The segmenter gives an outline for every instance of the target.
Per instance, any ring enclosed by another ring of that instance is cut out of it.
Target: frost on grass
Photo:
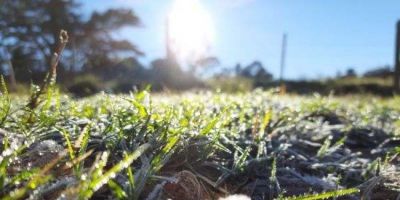
[[[178,95],[150,94],[146,91],[124,96],[101,94],[90,98],[75,100],[63,95],[47,95],[35,109],[26,109],[24,97],[11,100],[12,105],[0,104],[1,109],[12,108],[5,116],[0,134],[1,140],[0,197],[38,198],[129,199],[279,199],[303,197],[321,198],[345,195],[347,199],[359,199],[364,196],[380,199],[384,196],[396,198],[400,189],[398,178],[400,159],[400,105],[397,98],[383,100],[359,98],[350,99],[317,96],[313,97],[279,96],[268,92],[257,91],[241,94],[188,93]]]

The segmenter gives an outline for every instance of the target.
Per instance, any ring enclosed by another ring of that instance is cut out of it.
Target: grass
[[[75,100],[58,93],[53,88],[50,95],[42,95],[40,103],[35,109],[30,109],[25,106],[26,98],[13,98],[11,102],[5,90],[0,98],[1,108],[4,112],[2,127],[5,133],[1,135],[3,142],[1,147],[0,190],[4,199],[17,199],[30,197],[39,198],[60,195],[82,199],[110,197],[117,199],[142,199],[151,193],[160,184],[178,184],[171,180],[177,179],[176,174],[184,170],[190,171],[201,183],[200,188],[212,198],[245,190],[241,190],[251,176],[255,176],[253,169],[262,170],[271,175],[264,179],[275,182],[267,185],[270,189],[265,191],[268,197],[291,196],[291,192],[280,182],[280,171],[284,167],[285,147],[270,139],[296,134],[296,132],[318,131],[318,121],[323,114],[340,116],[349,121],[343,129],[343,133],[350,127],[377,127],[394,137],[399,131],[400,105],[397,98],[386,100],[375,99],[354,101],[350,104],[344,104],[345,100],[331,97],[311,97],[279,96],[269,92],[257,91],[238,94],[231,94],[204,92],[199,94],[189,93],[177,95],[150,94],[148,90],[124,96],[101,94],[90,98]],[[314,152],[315,158],[322,160],[345,144],[343,138],[334,142],[329,136],[320,141],[321,147]],[[54,141],[57,148],[49,146],[39,152],[38,157],[31,157],[36,147],[48,140]],[[340,190],[321,194],[323,198],[328,194],[342,194]],[[161,187],[164,192],[159,192],[160,196],[168,194],[167,187]],[[278,194],[275,189],[278,185],[282,188]],[[340,171],[334,171],[330,174],[341,175]],[[341,187],[355,185],[341,183]],[[355,189],[343,190],[344,194]],[[365,177],[362,181],[367,181],[369,177]],[[43,163],[35,162],[43,159]],[[46,154],[57,154],[52,156]]]
[[[393,84],[393,80],[390,78],[371,77],[346,77],[338,80],[334,80],[328,81],[328,83],[338,85],[355,85],[370,84],[374,84],[378,85],[391,87]]]

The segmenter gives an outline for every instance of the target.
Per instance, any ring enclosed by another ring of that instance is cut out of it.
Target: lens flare
[[[199,0],[176,0],[173,5],[168,18],[169,24],[169,30],[171,46],[177,57],[181,59],[192,61],[206,55],[214,39],[214,27],[210,16],[202,6]]]

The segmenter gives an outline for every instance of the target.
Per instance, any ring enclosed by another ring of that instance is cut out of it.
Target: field
[[[35,96],[30,97],[10,96],[4,87],[0,99],[0,136],[2,140],[0,163],[0,196],[4,199],[55,199],[59,197],[71,199],[216,199],[233,194],[244,194],[254,199],[324,199],[340,196],[339,199],[398,199],[400,188],[400,141],[398,137],[400,133],[400,98],[382,99],[368,96],[336,97],[278,95],[271,91],[257,91],[234,94],[195,92],[179,94],[152,94],[145,90],[127,95],[100,94],[86,99],[74,99],[59,93],[56,88],[50,87],[37,98],[37,104],[29,104]]]

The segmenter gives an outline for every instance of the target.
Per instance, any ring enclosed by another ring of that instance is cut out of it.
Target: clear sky
[[[275,77],[279,77],[279,67],[282,35],[285,31],[289,35],[286,67],[285,74],[287,78],[316,78],[336,75],[337,70],[344,71],[351,66],[359,73],[375,67],[394,63],[395,22],[400,18],[400,0],[394,0],[202,0],[203,5],[211,16],[214,22],[216,37],[211,50],[213,54],[219,58],[223,67],[233,66],[237,63],[248,64],[255,60],[259,60],[263,63],[267,70],[273,73]],[[165,17],[173,1],[168,0],[81,0],[85,11],[100,10],[115,7],[132,8],[142,20],[143,28],[130,29],[119,32],[116,36],[131,39],[147,55],[140,59],[147,65],[151,60],[165,56],[164,29]]]

